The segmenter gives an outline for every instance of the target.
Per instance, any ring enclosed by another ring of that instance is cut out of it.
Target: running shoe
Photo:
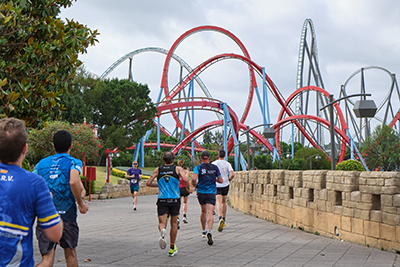
[[[161,249],[165,249],[167,244],[164,237],[165,237],[166,231],[166,229],[162,229],[160,233],[161,233],[161,237],[159,239],[159,245]]]
[[[206,238],[206,236],[207,232],[205,231],[203,232],[202,233],[202,238]]]
[[[178,251],[177,247],[178,246],[174,245],[174,249],[171,249],[170,247],[168,255],[171,257],[173,257]]]
[[[137,209],[135,205],[133,208],[133,211],[137,211]]]
[[[184,223],[188,223],[188,221],[186,217],[183,217],[183,221]]]
[[[207,234],[207,241],[208,245],[211,245],[209,246],[213,245],[214,242],[212,236],[212,234],[213,233],[209,232]]]
[[[179,231],[180,227],[180,220],[178,217],[177,222],[177,228]]]
[[[224,227],[227,227],[227,225],[225,221],[224,223]]]
[[[222,232],[223,230],[224,224],[225,222],[222,218],[219,222],[218,229],[219,232]]]

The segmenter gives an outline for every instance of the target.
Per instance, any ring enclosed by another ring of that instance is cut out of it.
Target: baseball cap
[[[202,150],[201,157],[201,158],[205,159],[203,158],[209,158],[210,156],[209,152],[206,150],[204,150],[203,152]]]

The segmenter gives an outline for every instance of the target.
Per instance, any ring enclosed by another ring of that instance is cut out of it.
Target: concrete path
[[[158,245],[159,233],[157,229],[156,195],[139,196],[137,213],[132,211],[132,198],[126,198],[99,200],[88,202],[90,209],[87,214],[78,216],[78,221],[80,228],[80,238],[77,250],[79,266],[233,266],[316,266],[320,267],[325,266],[368,266],[391,267],[397,265],[397,254],[335,240],[279,225],[257,218],[229,208],[227,218],[228,227],[221,232],[217,231],[217,216],[214,216],[214,245],[209,247],[205,239],[201,237],[201,228],[199,220],[200,210],[196,196],[192,194],[189,198],[188,218],[189,224],[181,224],[176,243],[179,251],[174,257],[167,256],[169,244],[165,250],[161,250]],[[63,251],[58,246],[54,266],[65,266]],[[35,262],[39,263],[41,259],[36,240],[34,240]]]

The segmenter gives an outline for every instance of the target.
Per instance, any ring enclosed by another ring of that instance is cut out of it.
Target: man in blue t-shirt
[[[64,250],[67,266],[77,266],[76,248],[78,243],[79,229],[76,219],[77,217],[77,202],[80,213],[85,214],[90,207],[82,200],[86,193],[80,178],[82,166],[81,160],[76,159],[69,155],[72,148],[72,136],[68,131],[60,130],[53,135],[53,142],[56,154],[43,159],[37,164],[33,172],[42,176],[45,180],[52,194],[54,204],[64,224],[63,236],[58,243]],[[36,229],[36,235],[39,242],[39,248],[42,255],[42,262],[38,266],[52,266],[54,262],[56,243],[51,241],[43,235],[42,229],[39,224]]]
[[[138,168],[138,164],[137,161],[133,161],[132,166],[132,168],[129,168],[125,175],[125,177],[130,179],[130,189],[133,199],[133,211],[135,211],[138,209],[136,208],[137,202],[137,197],[139,189],[139,181],[142,177],[142,173],[141,169]]]
[[[35,218],[37,217],[37,222],[43,229],[45,235],[54,242],[60,241],[63,226],[59,216],[56,211],[48,188],[43,178],[38,175],[29,172],[21,168],[24,159],[28,148],[26,129],[23,121],[12,118],[0,119],[0,266],[34,266],[32,238],[33,240],[33,233],[32,229]]]
[[[216,188],[216,182],[222,183],[223,181],[221,174],[217,166],[210,163],[210,155],[208,151],[204,150],[201,155],[202,164],[195,167],[192,178],[192,182],[195,187],[197,187],[197,191],[198,201],[201,207],[201,213],[200,220],[202,228],[202,237],[207,237],[207,241],[208,245],[213,245],[214,242],[212,236],[213,218],[213,214],[215,207],[217,186]],[[208,226],[208,232],[206,229],[206,223]]]

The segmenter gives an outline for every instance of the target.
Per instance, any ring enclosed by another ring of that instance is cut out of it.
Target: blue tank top
[[[176,166],[174,165],[164,165],[159,167],[159,173],[157,177],[157,178],[159,189],[158,199],[180,199],[180,195],[179,176],[176,172]]]

